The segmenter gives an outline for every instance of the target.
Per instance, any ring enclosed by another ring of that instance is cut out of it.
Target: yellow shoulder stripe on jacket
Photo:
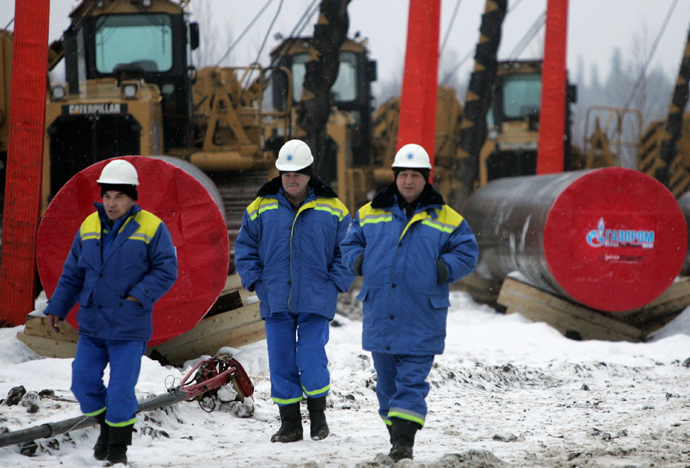
[[[143,241],[148,244],[155,235],[162,220],[155,215],[147,211],[143,210],[138,212],[127,220],[120,229],[121,232],[133,218],[140,225],[129,237],[129,239]],[[80,229],[80,236],[82,241],[101,238],[101,223],[98,212],[94,212],[85,219]]]
[[[438,216],[437,220],[446,224],[452,225],[456,227],[460,226],[460,225],[465,218],[455,210],[448,205],[444,205],[442,209],[436,209]]]
[[[246,210],[250,217],[252,221],[265,211],[268,210],[278,209],[279,205],[278,200],[274,198],[268,198],[258,197],[248,206]]]
[[[444,206],[441,210],[437,209],[435,210],[438,216],[436,219],[428,218],[422,221],[422,224],[439,230],[443,232],[450,233],[454,231],[463,221],[463,217],[450,207]]]
[[[392,221],[392,214],[391,212],[375,208],[372,208],[371,203],[368,203],[361,208],[358,212],[359,216],[359,223],[361,227],[366,224],[370,224],[384,222],[388,222]]]
[[[346,207],[339,199],[335,198],[318,198],[305,205],[306,208],[311,207],[315,210],[320,211],[325,211],[330,213],[335,216],[341,221],[349,213]]]
[[[446,205],[445,205],[440,209],[434,209],[436,216],[432,216],[426,211],[421,212],[414,215],[407,224],[400,237],[402,240],[402,238],[410,226],[415,222],[420,221],[422,225],[433,228],[445,233],[452,233],[462,222],[464,218],[453,209]]]
[[[92,239],[101,239],[101,222],[99,217],[98,212],[94,212],[85,219],[80,228],[80,237],[82,241]]]
[[[155,215],[145,210],[141,210],[127,220],[120,229],[121,232],[133,217],[139,225],[136,231],[129,236],[129,239],[143,241],[148,244],[154,237],[162,221],[162,220]]]

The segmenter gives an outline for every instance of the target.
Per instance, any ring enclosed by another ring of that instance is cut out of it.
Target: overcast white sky
[[[671,7],[675,4],[675,9],[649,67],[662,67],[667,74],[675,76],[678,71],[690,24],[690,0],[569,0],[568,65],[572,75],[580,59],[584,62],[589,78],[591,66],[596,64],[603,79],[608,74],[611,57],[615,48],[620,47],[625,59],[633,55],[635,39],[645,42],[650,50]],[[277,31],[286,36],[293,30],[299,19],[314,0],[190,0],[192,10],[205,2],[212,6],[214,27],[228,32],[236,39],[267,3],[265,12],[234,50],[226,65],[243,65],[254,60],[271,22],[280,6],[280,11],[264,50],[262,63],[266,62],[267,52],[279,43],[272,37]],[[409,2],[404,0],[352,0],[348,9],[350,16],[350,34],[358,31],[369,40],[371,58],[378,61],[379,83],[401,75],[404,59]],[[460,0],[455,21],[450,25],[458,0],[441,0],[441,41],[450,33],[442,58],[444,70],[450,69],[469,53],[473,56],[481,17],[485,7],[485,0]],[[546,7],[547,0],[509,0],[509,7],[513,9],[505,20],[499,58],[508,58],[515,47]],[[51,0],[50,40],[58,39],[69,23],[68,14],[72,7],[79,3],[73,0]],[[543,44],[543,29],[525,50],[520,58],[533,58],[541,56]],[[13,16],[15,0],[0,0],[0,27],[7,25]],[[461,80],[465,81],[474,62],[470,58],[459,71]],[[315,17],[304,30],[304,34],[312,34]]]

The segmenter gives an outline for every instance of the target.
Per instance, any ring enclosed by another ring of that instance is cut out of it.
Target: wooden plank
[[[244,288],[241,283],[241,279],[238,274],[235,273],[227,277],[225,286],[221,294],[229,293],[235,291],[239,293],[243,305],[249,305],[248,298],[255,295],[255,293],[251,293]]]
[[[640,336],[639,328],[617,320],[610,315],[581,305],[539,289],[533,286],[519,281],[513,278],[506,278],[498,301],[502,304],[522,311],[529,312],[529,308],[539,307],[547,312],[551,309],[573,316],[569,321],[578,320],[584,321],[584,325],[589,324],[594,327],[603,327],[611,332],[631,337],[639,340]]]
[[[566,336],[573,337],[579,336],[583,339],[597,339],[615,341],[640,341],[642,337],[641,329],[612,318],[608,315],[572,302],[511,278],[506,278],[497,301],[508,308],[508,312],[516,311],[531,320],[548,323]]]
[[[264,339],[265,339],[264,323],[255,322],[236,328],[224,338],[219,338],[215,340],[200,340],[187,342],[178,347],[160,345],[154,348],[149,349],[146,354],[154,359],[177,366],[181,366],[188,360],[197,358],[203,355],[214,355],[222,348],[226,346],[235,348]]]
[[[250,304],[250,298],[254,298],[251,302],[258,302],[258,298],[256,297],[256,293],[251,293],[242,287],[241,289],[237,290],[240,296],[243,306],[246,306]]]
[[[477,302],[494,306],[498,305],[497,301],[501,290],[501,283],[489,280],[486,279],[474,273],[473,273],[450,285],[451,289],[465,291]]]
[[[225,286],[223,291],[231,291],[238,290],[242,288],[241,280],[240,276],[236,273],[235,274],[229,275],[227,278]]]
[[[207,313],[204,318],[208,318],[243,306],[244,304],[239,291],[231,291],[220,295],[216,302]]]
[[[660,323],[660,320],[670,315],[674,315],[678,312],[690,306],[690,278],[686,277],[675,282],[663,293],[656,299],[649,304],[643,307],[628,311],[614,313],[618,319],[633,325],[644,328],[655,323]]]
[[[58,334],[53,333],[49,328],[46,317],[42,315],[28,315],[23,334],[64,342],[77,343],[78,337],[78,333],[69,323],[64,321],[60,323],[59,327],[60,331]]]
[[[219,314],[225,312],[248,305],[249,298],[252,294],[243,288],[239,275],[237,273],[227,276],[225,285],[215,304],[211,308],[204,318],[209,318]]]
[[[678,311],[669,314],[655,321],[646,323],[643,327],[642,330],[643,341],[647,341],[650,334],[660,329],[664,326],[669,323],[679,315],[683,311]]]
[[[38,354],[46,357],[57,358],[72,358],[76,355],[77,342],[65,341],[38,336],[29,335],[22,332],[17,334],[17,338]]]
[[[260,304],[256,302],[203,320],[191,330],[173,339],[147,350],[147,356],[155,352],[163,356],[173,365],[180,365],[203,354],[214,354],[221,348],[226,346],[235,348],[264,339],[265,333],[263,321],[260,316],[259,308]],[[24,332],[19,333],[18,338],[37,353],[47,357],[74,358],[78,336],[78,332],[66,322],[60,322],[60,334],[53,334],[48,328],[45,317],[28,316]]]
[[[499,302],[507,306],[511,306],[523,309],[520,305],[520,299],[525,298],[532,303],[538,303],[570,314],[599,326],[604,326],[620,333],[639,337],[640,332],[639,328],[617,320],[614,315],[589,308],[583,305],[555,295],[551,293],[539,289],[534,286],[521,282],[513,278],[507,278],[502,289]],[[503,301],[507,301],[510,293],[516,296],[513,300],[516,304],[507,304]]]
[[[221,347],[239,347],[265,338],[265,332],[259,312],[259,302],[250,305],[208,318],[203,320],[193,329],[167,342],[161,344],[146,352],[150,355],[155,350],[172,364],[179,365],[187,360],[192,359],[204,354],[215,354]]]

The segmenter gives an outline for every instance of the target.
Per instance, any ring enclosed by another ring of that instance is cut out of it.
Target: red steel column
[[[434,157],[437,96],[437,86],[439,46],[440,0],[410,0],[405,65],[402,86],[401,104],[397,144],[397,148],[409,143],[417,143],[424,147],[430,155],[432,166]]]
[[[50,0],[15,0],[15,21],[10,104],[10,119],[2,242],[2,259],[0,271],[0,321],[15,326],[25,323],[27,314],[33,310],[36,291],[36,239],[40,215],[46,96],[46,84],[48,57],[48,41]]]
[[[537,174],[545,174],[562,172],[564,165],[564,146],[563,137],[565,132],[566,106],[566,51],[568,0],[548,0],[547,10],[542,83],[539,141],[538,145]]]

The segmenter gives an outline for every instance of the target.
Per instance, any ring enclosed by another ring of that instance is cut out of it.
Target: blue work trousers
[[[140,372],[142,355],[146,351],[147,343],[140,341],[120,341],[106,340],[80,335],[74,360],[72,366],[72,384],[71,389],[79,402],[82,412],[87,415],[97,415],[106,409],[106,421],[112,426],[121,426],[135,423],[138,404],[135,393],[135,388]],[[103,380],[105,367],[110,363],[110,377],[107,388]]]
[[[304,393],[312,399],[327,395],[330,385],[330,375],[327,367],[328,363],[325,347],[329,339],[329,318],[316,314],[274,313],[265,320],[266,337],[268,349],[272,399],[279,405],[287,405],[301,401]]]
[[[427,407],[425,399],[429,392],[429,385],[426,380],[434,360],[434,356],[399,355],[373,352],[372,355],[377,376],[377,385],[376,390],[379,403],[379,413],[384,422],[389,425],[391,424],[390,418],[395,417],[415,422],[423,426],[427,412]]]

